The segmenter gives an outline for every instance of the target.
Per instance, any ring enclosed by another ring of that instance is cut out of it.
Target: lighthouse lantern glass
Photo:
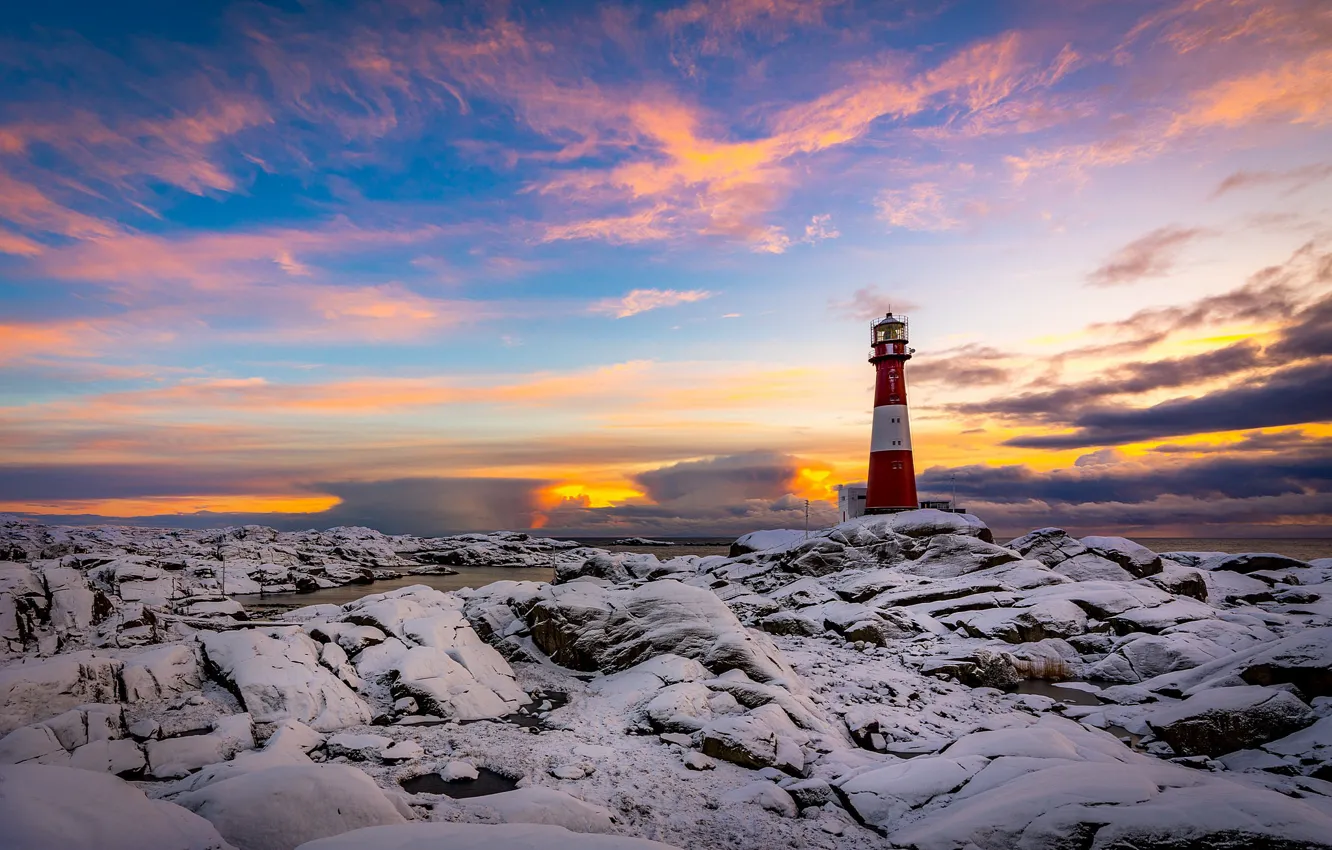
[[[872,344],[880,344],[898,341],[906,341],[908,337],[905,317],[890,316],[876,320],[872,326]]]

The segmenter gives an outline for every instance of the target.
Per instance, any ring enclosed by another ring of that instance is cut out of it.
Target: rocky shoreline
[[[417,539],[355,528],[289,534],[256,527],[196,532],[0,523],[0,767],[0,815],[17,847],[396,848],[437,846],[646,847],[908,847],[916,850],[1332,846],[1332,558],[1306,562],[1269,554],[1155,553],[1121,537],[1076,538],[1044,528],[999,546],[976,517],[919,511],[856,520],[813,534],[771,530],[743,536],[726,556],[621,554],[513,533]],[[414,586],[255,620],[230,596],[375,581],[383,570],[549,566],[553,583],[503,581],[454,593]],[[1015,692],[1031,680],[1069,683],[1078,700]],[[461,790],[483,771],[506,790],[470,796]]]

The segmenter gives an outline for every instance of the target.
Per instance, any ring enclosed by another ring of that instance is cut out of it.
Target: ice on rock
[[[464,808],[475,812],[486,811],[493,812],[501,822],[515,824],[540,824],[560,827],[575,833],[609,833],[614,831],[614,817],[609,809],[587,803],[565,792],[556,789],[538,786],[531,786],[501,793],[466,799],[459,802]]]
[[[303,633],[289,632],[274,636],[255,630],[201,634],[199,638],[208,666],[239,698],[257,722],[268,723],[289,719],[298,720],[320,731],[330,731],[369,722],[372,714],[364,701],[319,662],[320,646]]]
[[[1312,723],[1316,718],[1310,707],[1287,691],[1258,686],[1217,687],[1198,693],[1181,702],[1159,708],[1147,716],[1147,724],[1180,755],[1203,755],[1218,756],[1232,751],[1250,748],[1283,737]]]
[[[488,825],[453,823],[425,823],[388,827],[369,828],[301,845],[298,850],[485,850],[644,850],[678,850],[674,846],[638,838],[609,835],[590,835],[572,831],[556,825],[523,823]]]
[[[179,795],[174,802],[211,822],[221,835],[240,850],[289,850],[305,843],[367,827],[403,824],[406,819],[369,776],[353,767],[335,764],[278,766],[237,775]]]

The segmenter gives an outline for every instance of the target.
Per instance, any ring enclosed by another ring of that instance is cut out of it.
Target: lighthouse
[[[904,363],[910,359],[914,350],[908,347],[908,324],[906,316],[896,316],[890,312],[871,323],[871,349],[869,360],[876,370],[873,422],[865,514],[880,514],[918,508],[917,494],[910,436]]]

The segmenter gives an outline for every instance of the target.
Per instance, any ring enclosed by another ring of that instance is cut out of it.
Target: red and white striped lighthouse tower
[[[908,325],[906,316],[896,316],[890,313],[871,322],[871,350],[869,361],[876,367],[876,377],[871,449],[865,510],[866,514],[885,513],[918,508],[918,503],[909,426],[904,365],[915,350],[908,348]]]

